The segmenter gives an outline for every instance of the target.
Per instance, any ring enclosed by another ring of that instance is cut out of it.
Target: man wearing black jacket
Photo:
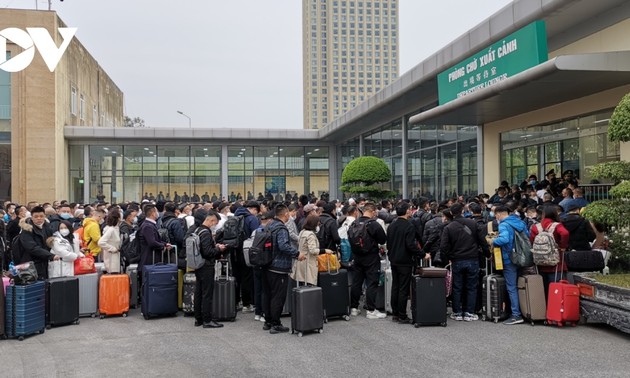
[[[488,246],[484,239],[483,229],[477,226],[476,221],[462,217],[463,206],[457,203],[450,207],[454,219],[444,228],[440,243],[440,249],[452,263],[453,281],[453,310],[452,319],[457,320],[473,321],[479,319],[475,312],[479,270],[479,257],[480,249],[485,256],[490,255]],[[466,309],[462,313],[462,295],[466,295]],[[462,293],[464,284],[466,278],[466,293]]]
[[[414,259],[415,258],[430,258],[430,254],[423,254],[419,248],[415,238],[415,229],[408,220],[411,215],[410,205],[405,202],[401,202],[396,208],[397,219],[391,223],[388,229],[387,236],[387,243],[388,255],[392,268],[392,286],[391,301],[393,316],[393,320],[401,324],[405,324],[411,322],[407,315],[407,303],[409,295]]]
[[[341,241],[338,231],[339,227],[336,218],[336,204],[329,202],[323,206],[323,211],[319,218],[320,218],[320,228],[317,234],[319,242],[320,248],[325,249],[329,249],[335,251],[337,250],[337,245],[339,245]]]
[[[351,315],[356,316],[360,314],[358,307],[364,281],[366,284],[366,295],[367,319],[384,319],[387,315],[378,311],[375,307],[376,296],[378,291],[379,273],[380,267],[379,244],[384,244],[388,241],[384,230],[376,220],[376,206],[372,203],[366,203],[363,208],[363,216],[359,217],[355,222],[364,223],[367,233],[366,237],[370,238],[370,242],[364,242],[372,247],[366,251],[357,251],[353,248],[354,266],[354,275],[351,293]]]
[[[195,211],[194,215],[195,223],[195,229],[190,231],[195,233],[199,236],[200,254],[206,260],[203,266],[195,270],[196,281],[194,297],[194,306],[195,326],[203,326],[203,328],[218,328],[223,327],[223,324],[218,323],[212,319],[213,295],[215,275],[215,264],[216,258],[221,256],[222,252],[226,249],[225,245],[215,243],[210,229],[216,225],[220,220],[220,216],[214,211],[207,211],[202,208]]]
[[[45,211],[43,207],[37,206],[31,209],[31,218],[24,218],[20,220],[19,225],[22,231],[19,235],[19,251],[14,251],[13,254],[21,254],[12,258],[20,264],[33,261],[36,268],[39,280],[43,280],[48,278],[48,262],[54,260],[58,260],[59,256],[52,254],[46,243],[47,239],[52,236],[52,232],[46,221]]]

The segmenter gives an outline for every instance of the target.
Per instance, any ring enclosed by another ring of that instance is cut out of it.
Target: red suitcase
[[[101,319],[109,315],[121,315],[125,318],[129,310],[130,298],[130,277],[126,274],[105,274],[101,276],[99,284],[99,311]]]
[[[576,325],[580,318],[580,294],[578,286],[571,284],[564,279],[557,283],[551,283],[549,287],[548,303],[546,316],[547,320],[547,324],[554,324],[561,327],[565,324]]]

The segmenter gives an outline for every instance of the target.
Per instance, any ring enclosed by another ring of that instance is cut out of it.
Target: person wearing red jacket
[[[565,279],[566,275],[563,273],[568,270],[564,259],[564,253],[568,247],[569,243],[569,232],[560,221],[558,207],[554,205],[543,206],[542,219],[540,225],[533,225],[530,231],[530,240],[533,244],[535,238],[539,232],[539,226],[541,226],[543,230],[549,230],[555,222],[557,223],[553,232],[553,235],[560,253],[560,266],[539,266],[538,269],[543,278],[545,293],[547,296],[549,285],[550,283]]]

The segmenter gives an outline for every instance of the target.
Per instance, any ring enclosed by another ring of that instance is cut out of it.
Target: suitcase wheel
[[[104,319],[105,317],[106,316],[102,314],[98,317],[101,319]]]
[[[297,336],[299,337],[303,337],[303,333],[302,332],[298,332]]]
[[[318,333],[321,333],[319,334],[323,333],[323,328],[320,328],[318,331]]]
[[[49,323],[47,326],[46,324],[46,329],[50,330],[52,327]]]
[[[447,325],[447,323],[445,322],[439,324],[443,327],[446,327]]]
[[[80,320],[78,319],[72,324],[77,325],[81,324],[80,323]]]
[[[8,336],[6,335],[0,335],[0,339],[3,340],[7,340],[8,338]]]
[[[420,326],[420,324],[419,323],[415,323],[412,325],[416,328],[419,328]]]
[[[23,341],[24,340],[24,336],[19,336],[18,339],[19,341]]]
[[[482,315],[482,321],[486,321],[487,319],[488,318],[484,315]]]
[[[350,320],[350,316],[346,315],[344,315],[343,318],[345,321],[349,321]]]
[[[546,319],[543,323],[545,326],[547,325],[551,325],[550,324]]]
[[[96,318],[97,313],[96,315],[96,313],[93,313],[89,315],[91,316],[89,317]]]
[[[326,318],[324,318],[324,323],[328,323],[328,319]]]
[[[40,334],[44,334],[45,333],[45,329],[43,329],[39,331]]]
[[[127,311],[126,313],[125,311],[122,315],[122,317],[127,317],[128,315]]]

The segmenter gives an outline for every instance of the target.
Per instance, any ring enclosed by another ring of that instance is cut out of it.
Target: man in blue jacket
[[[515,236],[515,231],[520,232],[524,231],[529,238],[529,234],[526,225],[517,215],[512,213],[506,206],[497,206],[494,211],[496,218],[499,223],[499,235],[493,242],[494,246],[501,247],[504,271],[503,272],[511,305],[512,316],[503,323],[507,325],[519,324],[524,322],[520,309],[519,302],[517,285],[518,273],[518,267],[511,263],[509,254],[513,247]]]
[[[262,269],[263,305],[263,309],[266,321],[262,330],[268,330],[273,334],[288,332],[289,328],[283,326],[280,320],[281,313],[286,299],[288,280],[288,275],[291,271],[293,263],[292,259],[305,260],[305,254],[299,252],[292,246],[288,230],[285,224],[289,219],[289,209],[284,205],[278,205],[275,209],[275,219],[267,226],[272,233],[273,259],[269,267]]]
[[[240,301],[242,301],[242,309],[243,313],[254,312],[253,299],[253,293],[254,289],[253,282],[253,270],[245,264],[243,255],[242,240],[241,243],[233,252],[234,267],[233,272],[237,282],[236,299],[237,306]],[[260,226],[260,222],[257,216],[260,211],[260,205],[255,201],[248,201],[245,206],[238,208],[235,212],[235,217],[243,216],[243,240],[247,238]]]

